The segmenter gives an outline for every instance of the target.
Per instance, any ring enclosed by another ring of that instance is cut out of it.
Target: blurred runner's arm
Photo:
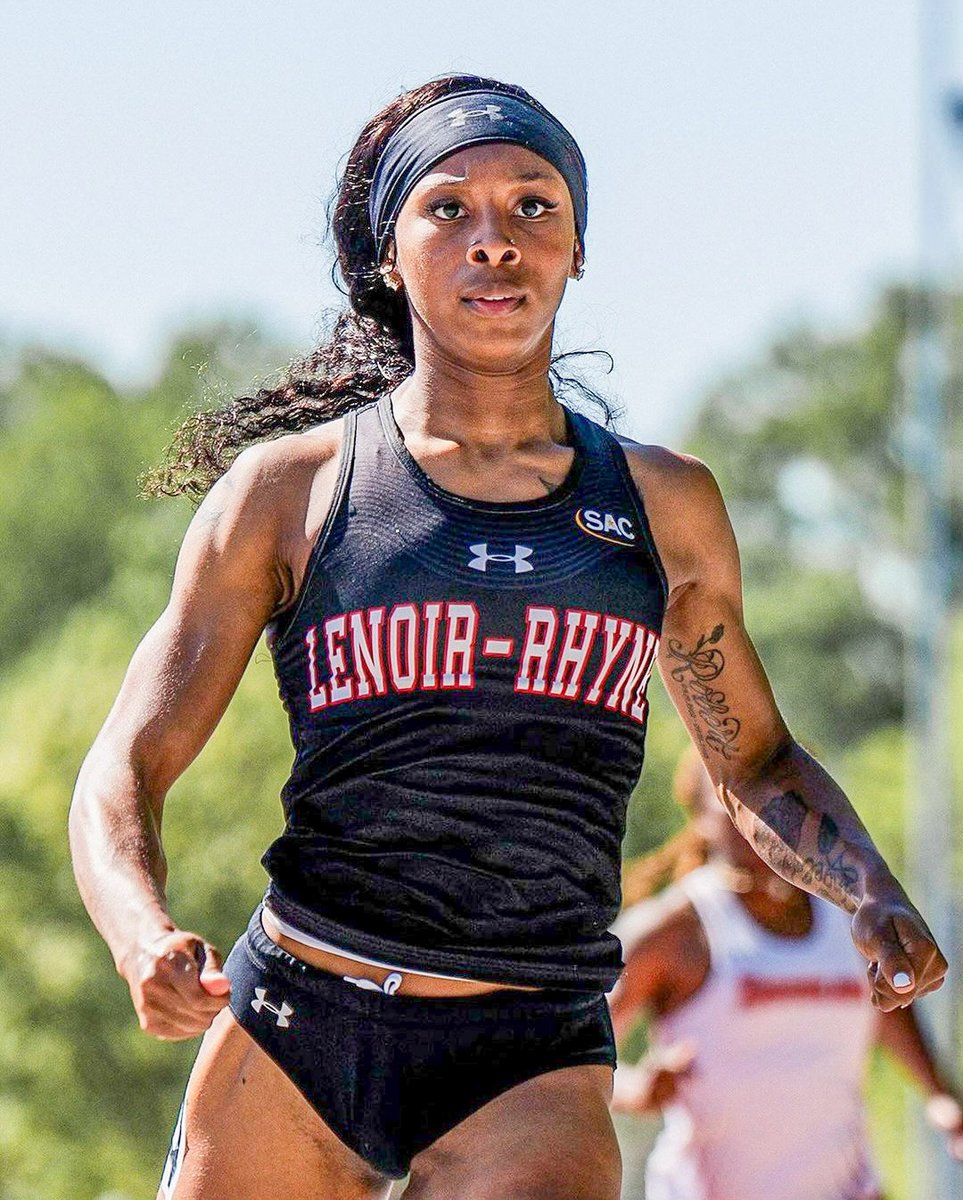
[[[958,1160],[963,1161],[963,1107],[958,1093],[942,1075],[922,1033],[913,1007],[878,1014],[877,1025],[877,1041],[907,1071],[926,1099],[925,1109],[928,1120],[945,1138],[948,1152]]]
[[[684,893],[671,889],[662,895],[634,906],[622,914],[614,929],[622,941],[626,966],[608,1001],[616,1040],[622,1042],[640,1020],[656,1015],[663,1015],[689,1000],[703,984],[709,969],[709,951],[702,926]],[[687,1041],[648,1051],[636,1064],[619,1062],[615,1075],[611,1107],[616,1111],[641,1114],[656,1113],[675,1098],[679,1084],[693,1068],[697,1048]]]
[[[216,951],[196,935],[178,929],[168,912],[165,890],[167,867],[161,839],[162,808],[168,789],[199,753],[224,712],[267,621],[293,598],[293,579],[278,550],[285,544],[279,525],[283,488],[276,443],[245,452],[208,494],[192,520],[179,555],[169,604],[135,651],[118,696],[79,773],[68,822],[75,876],[89,914],[110,948],[118,970],[129,986],[142,1028],[164,1039],[186,1037],[202,1032],[227,1001],[229,986]]]
[[[787,881],[830,900],[853,914],[853,940],[869,963],[874,1003],[886,1010],[940,987],[947,966],[927,927],[882,858],[846,796],[824,769],[793,740],[776,706],[768,680],[744,626],[740,564],[735,540],[719,489],[707,468],[696,460],[653,448],[628,452],[629,463],[643,496],[668,579],[669,595],[659,655],[660,670],[668,690],[701,755],[718,794],[738,828],[767,863]]]

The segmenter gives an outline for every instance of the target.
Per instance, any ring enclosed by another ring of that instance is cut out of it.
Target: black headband
[[[571,193],[578,236],[583,248],[587,213],[587,174],[584,159],[574,138],[554,117],[524,100],[508,94],[484,90],[461,91],[434,101],[410,115],[389,137],[376,166],[369,195],[368,210],[380,263],[402,206],[416,183],[431,167],[458,150],[488,142],[507,142],[524,146],[545,159],[560,172]]]

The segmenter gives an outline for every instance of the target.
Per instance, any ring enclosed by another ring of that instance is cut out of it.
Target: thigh
[[[173,1185],[161,1184],[157,1200],[384,1200],[391,1184],[338,1139],[272,1059],[239,1026],[228,1008],[220,1013],[204,1038],[188,1084],[183,1117],[184,1128]]]
[[[467,1118],[414,1159],[406,1200],[567,1200],[618,1200],[621,1180],[621,1159],[608,1108],[613,1074],[607,1066],[587,1065],[560,1069],[532,1078],[506,1091]]]

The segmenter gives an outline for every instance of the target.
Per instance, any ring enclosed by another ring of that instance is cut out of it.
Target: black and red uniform
[[[641,770],[647,713],[646,688],[657,650],[666,594],[665,579],[623,451],[611,434],[579,414],[566,415],[575,459],[563,486],[544,498],[519,502],[468,501],[435,485],[407,451],[387,398],[346,420],[341,469],[332,508],[311,558],[298,607],[272,630],[271,641],[282,699],[289,714],[296,758],[282,797],[288,825],[263,859],[271,877],[267,903],[283,920],[334,945],[393,964],[497,982],[594,990],[611,987],[621,966],[618,942],[607,931],[618,911],[620,850],[627,802]]]
[[[620,853],[627,801],[641,769],[647,713],[646,686],[655,660],[666,595],[664,575],[622,451],[614,436],[580,415],[566,414],[575,460],[562,487],[540,500],[500,503],[467,500],[435,486],[408,453],[387,398],[346,418],[338,486],[295,608],[269,631],[282,698],[289,714],[296,756],[283,796],[287,827],[263,858],[271,879],[265,903],[289,928],[344,952],[400,968],[535,988],[431,999],[369,991],[290,956],[263,932],[259,908],[224,966],[232,981],[231,1008],[238,1022],[283,1069],[335,1133],[380,1172],[400,1178],[416,1154],[503,1091],[546,1071],[588,1064],[615,1065],[615,1049],[605,996],[622,966],[618,941],[607,931],[618,909]]]

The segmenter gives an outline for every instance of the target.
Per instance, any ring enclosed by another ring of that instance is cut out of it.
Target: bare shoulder
[[[316,474],[330,468],[338,460],[343,436],[343,421],[339,420],[302,432],[289,434],[245,448],[211,490],[209,497],[218,491],[223,503],[230,495],[239,506],[256,500],[282,499],[286,493],[298,491],[306,482],[311,482]]]
[[[290,434],[248,447],[240,453],[226,472],[213,486],[199,507],[197,517],[202,525],[216,523],[227,535],[245,528],[249,533],[263,527],[265,534],[282,535],[288,523],[301,520],[313,506],[323,505],[323,495],[329,476],[332,490],[340,455],[343,421],[337,421],[302,433]]]
[[[220,563],[223,575],[247,575],[251,584],[262,578],[273,597],[270,610],[282,608],[296,593],[313,546],[333,501],[343,438],[343,421],[338,420],[301,433],[289,434],[245,448],[205,496],[193,519],[181,552],[182,573],[192,576],[201,564]]]
[[[734,539],[721,491],[709,467],[700,459],[662,446],[640,444],[628,439],[620,438],[632,478],[641,498],[672,589],[676,589],[704,576],[708,567],[726,570],[737,565]]]
[[[718,486],[709,467],[697,457],[656,444],[643,444],[619,435],[618,440],[625,454],[631,475],[641,493],[646,497],[672,491],[677,497],[694,503],[710,494],[718,495]]]

